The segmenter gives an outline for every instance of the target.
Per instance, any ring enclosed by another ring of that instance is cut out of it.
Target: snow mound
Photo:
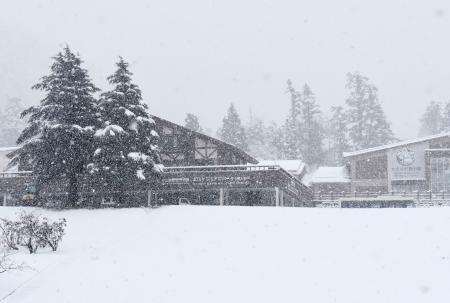
[[[349,177],[345,166],[340,166],[342,167],[319,167],[312,175],[311,182],[314,183],[346,183],[350,182],[350,178]]]
[[[363,302],[368,303],[391,302],[449,302],[450,260],[450,208],[410,209],[308,209],[302,208],[173,206],[156,209],[117,209],[54,211],[36,210],[53,219],[65,217],[68,223],[67,233],[58,252],[44,251],[32,256],[21,251],[14,258],[23,261],[36,269],[0,274],[0,298],[9,303],[64,302],[98,303],[103,302],[244,302]],[[11,216],[18,208],[1,207],[0,217]]]

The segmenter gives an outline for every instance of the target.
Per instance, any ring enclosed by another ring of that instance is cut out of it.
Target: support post
[[[224,204],[224,189],[222,188],[220,188],[219,193],[219,202],[220,206],[223,206]]]
[[[148,190],[147,195],[147,201],[149,209],[151,206],[152,208],[152,191],[150,190]]]
[[[5,192],[3,195],[3,206],[7,206],[7,195]]]
[[[280,205],[284,207],[284,191],[282,190],[280,190]]]
[[[280,191],[278,187],[275,187],[275,205],[276,207],[280,206]]]

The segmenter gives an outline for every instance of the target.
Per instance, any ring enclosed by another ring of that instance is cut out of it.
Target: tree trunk
[[[76,207],[78,199],[78,184],[77,179],[75,174],[71,174],[69,177],[68,194],[68,198],[67,205],[65,205],[69,208],[73,208]]]

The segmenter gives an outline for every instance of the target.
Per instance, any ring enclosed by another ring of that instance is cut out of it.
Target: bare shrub
[[[51,247],[53,251],[56,251],[60,242],[65,234],[66,221],[64,218],[52,223],[49,223],[47,218],[43,218],[40,235],[43,242],[47,245],[47,244]]]
[[[16,221],[5,219],[0,219],[0,227],[1,235],[0,242],[6,247],[11,250],[18,250],[19,245],[20,246],[26,247],[31,254],[35,253],[39,247],[43,247],[50,246],[53,251],[56,251],[60,242],[65,234],[66,221],[64,218],[54,222],[50,222],[47,218],[31,213],[27,213],[23,211],[18,215],[18,219]]]
[[[0,229],[1,235],[0,242],[6,247],[13,250],[18,250],[18,246],[20,242],[20,222],[8,220],[9,219],[0,219]]]
[[[20,232],[19,243],[27,248],[31,254],[36,252],[39,246],[43,247],[42,246],[41,231],[42,226],[41,222],[41,215],[36,215],[32,213],[21,212],[19,216]]]
[[[13,269],[18,269],[21,267],[19,266],[9,258],[11,254],[3,247],[4,248],[0,248],[0,274],[1,274]]]

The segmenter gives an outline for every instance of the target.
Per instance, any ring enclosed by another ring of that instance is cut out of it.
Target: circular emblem
[[[411,150],[405,147],[406,148],[403,148],[397,152],[396,157],[398,163],[403,166],[409,166],[414,163],[415,159],[415,155],[414,151]]]

